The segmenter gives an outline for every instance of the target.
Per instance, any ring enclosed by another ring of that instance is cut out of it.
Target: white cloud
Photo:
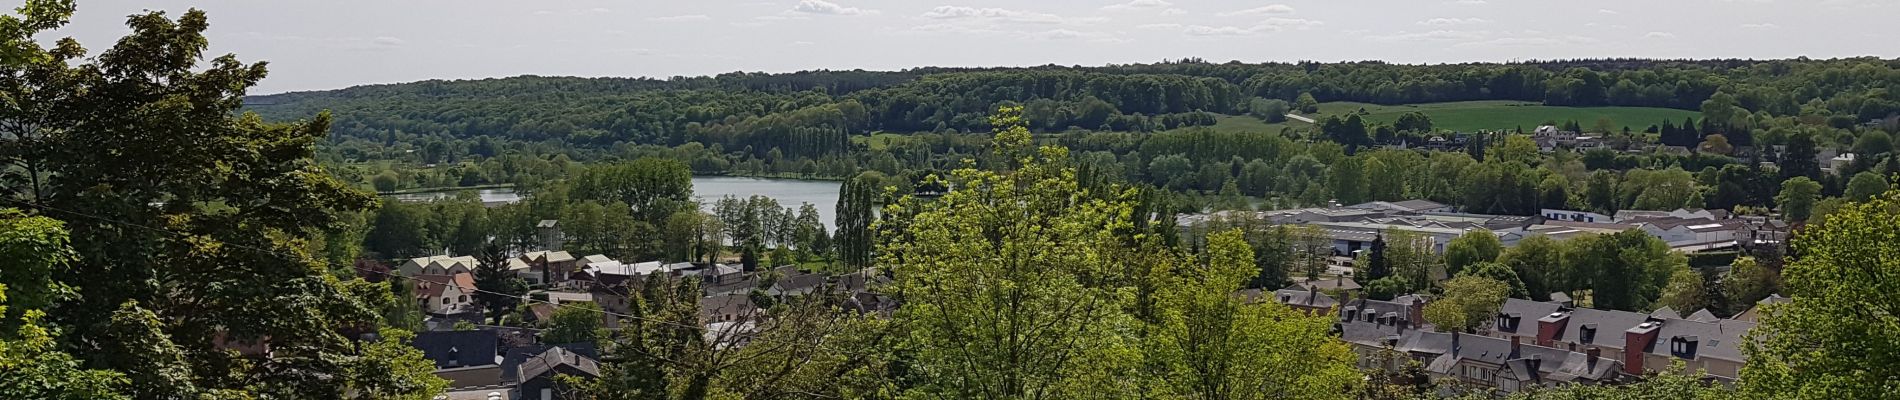
[[[1147,24],[1138,25],[1137,28],[1142,29],[1153,29],[1170,30],[1183,28],[1181,24],[1171,23],[1153,23]]]
[[[682,15],[646,18],[650,21],[661,22],[674,22],[701,21],[710,20],[711,17],[701,14],[692,14],[688,15]]]
[[[1561,37],[1504,37],[1486,40],[1457,43],[1453,47],[1531,47],[1570,46],[1595,43],[1601,41],[1594,38],[1573,35]]]
[[[1463,5],[1480,5],[1485,4],[1488,2],[1485,0],[1458,0],[1453,3]]]
[[[399,47],[405,43],[405,41],[397,37],[385,36],[379,36],[370,40],[371,47],[386,48],[394,48]]]
[[[844,6],[831,2],[823,0],[802,0],[789,11],[791,12],[805,14],[835,15],[844,16],[855,16],[874,15],[880,12],[876,10]]]
[[[1402,32],[1390,35],[1378,35],[1370,36],[1366,38],[1378,41],[1400,42],[1423,41],[1466,41],[1481,40],[1491,35],[1491,31],[1434,30],[1425,32]]]
[[[595,7],[597,8],[592,8],[587,10],[588,12],[593,13],[599,14],[610,13],[613,11],[607,8]]]
[[[1776,24],[1772,23],[1750,23],[1746,24],[1742,24],[1740,27],[1746,29],[1777,29],[1780,27]]]
[[[1603,14],[1612,14],[1610,15],[1618,14],[1618,11],[1607,9],[1600,9],[1596,12]]]
[[[1215,27],[1199,25],[1187,26],[1184,33],[1194,36],[1244,36],[1257,34],[1262,32],[1256,27],[1245,28],[1230,26],[1225,26]]]
[[[979,8],[959,6],[939,6],[921,15],[924,18],[943,20],[955,20],[1034,24],[1084,25],[1104,22],[1107,18],[1095,17],[1071,18],[1053,14],[996,8]]]
[[[1189,13],[1185,10],[1177,8],[1168,8],[1159,13],[1162,15],[1179,15],[1185,14]]]
[[[1644,36],[1648,38],[1667,39],[1676,37],[1676,35],[1672,33],[1666,32],[1653,31],[1645,34]]]
[[[1295,11],[1293,7],[1283,4],[1275,4],[1271,5],[1247,9],[1221,13],[1216,15],[1226,17],[1233,16],[1279,15],[1290,14]]]
[[[1419,25],[1438,26],[1466,25],[1469,24],[1482,24],[1491,22],[1492,21],[1480,18],[1434,18],[1418,22]]]
[[[1183,33],[1192,36],[1248,36],[1281,31],[1289,29],[1304,29],[1325,24],[1321,21],[1293,18],[1277,18],[1269,18],[1259,24],[1248,26],[1218,26],[1190,25],[1182,27]],[[1154,24],[1153,28],[1167,28],[1175,24]]]
[[[801,46],[806,46],[815,45],[815,43],[810,41],[795,41],[791,43],[792,45]]]
[[[1303,29],[1323,25],[1325,23],[1321,21],[1296,18],[1282,18],[1277,17],[1273,18],[1269,18],[1261,25],[1273,27],[1277,29],[1284,29],[1288,28],[1295,29]]]
[[[938,33],[977,34],[990,34],[1003,33],[1006,31],[987,27],[974,26],[966,24],[939,23],[915,26],[908,29],[915,32]]]
[[[1101,7],[1102,10],[1114,11],[1137,10],[1163,8],[1168,7],[1174,4],[1164,0],[1133,0],[1127,3],[1119,3]]]

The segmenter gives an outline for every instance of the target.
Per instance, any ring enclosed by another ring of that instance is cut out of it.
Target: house
[[[1622,364],[1625,374],[1636,375],[1667,368],[1672,360],[1682,360],[1692,370],[1702,370],[1712,378],[1733,381],[1745,360],[1740,349],[1746,331],[1756,325],[1751,321],[1717,319],[1705,310],[1698,310],[1686,318],[1666,307],[1647,314],[1624,311],[1576,308],[1553,302],[1537,302],[1520,299],[1507,299],[1496,319],[1491,321],[1488,336],[1501,339],[1519,338],[1539,346],[1574,350],[1592,348],[1602,349],[1604,356]]]
[[[1295,285],[1276,290],[1273,295],[1273,300],[1310,315],[1325,315],[1331,312],[1332,308],[1340,304],[1336,299],[1310,286]]]
[[[562,375],[575,376],[592,379],[600,377],[600,366],[594,358],[560,347],[551,347],[537,355],[523,360],[517,367],[516,375],[518,382],[515,399],[530,399],[549,400],[562,399],[563,385],[556,377]]]
[[[1401,312],[1384,310],[1407,310],[1420,303],[1418,299],[1407,299],[1406,303],[1362,301],[1341,309],[1336,325],[1342,341],[1347,342],[1360,357],[1359,367],[1369,369],[1398,370],[1406,360],[1423,364],[1427,372],[1440,379],[1454,379],[1473,386],[1509,393],[1529,388],[1562,384],[1597,384],[1617,382],[1624,379],[1623,368],[1618,361],[1604,356],[1610,352],[1597,348],[1576,350],[1536,345],[1522,337],[1501,338],[1457,333],[1434,332]]]
[[[1757,302],[1755,306],[1748,309],[1740,313],[1733,317],[1734,320],[1759,323],[1764,311],[1763,307],[1774,304],[1783,304],[1791,301],[1791,299],[1777,294],[1771,294],[1771,295]]]
[[[570,273],[576,270],[578,260],[569,253],[564,251],[535,251],[526,253],[516,259],[520,263],[510,262],[510,271],[516,271],[517,275],[537,284],[550,284],[564,281]]]
[[[1829,171],[1841,171],[1848,166],[1853,164],[1857,158],[1856,154],[1852,153],[1842,153],[1830,159],[1829,159],[1824,168]]]
[[[437,376],[450,381],[450,388],[485,388],[503,385],[502,372],[500,368],[501,358],[498,351],[500,340],[495,332],[483,330],[422,332],[413,337],[410,345],[422,351],[424,357],[432,361],[435,365]]]
[[[752,318],[758,314],[759,309],[752,301],[750,296],[735,294],[722,295],[705,297],[700,300],[700,318],[703,323],[708,324],[718,322],[732,322]]]
[[[481,265],[473,256],[450,256],[442,255],[416,258],[410,259],[398,266],[397,271],[404,276],[431,275],[450,275],[460,273],[473,273]]]
[[[413,275],[415,287],[415,298],[426,313],[439,315],[456,314],[468,312],[478,312],[472,297],[476,288],[472,273],[460,273],[452,275]]]
[[[1548,221],[1550,220],[1580,222],[1604,222],[1606,223],[1614,221],[1613,217],[1597,213],[1582,211],[1551,209],[1542,209],[1539,214]]]
[[[1597,384],[1617,382],[1624,379],[1617,362],[1603,357],[1601,348],[1589,348],[1579,352],[1525,344],[1522,338],[1515,337],[1509,340],[1451,332],[1449,349],[1426,365],[1426,371],[1437,376],[1454,378],[1462,382],[1507,393],[1562,384]]]
[[[771,288],[765,291],[769,295],[782,297],[789,296],[800,296],[816,292],[827,284],[829,277],[823,274],[809,273],[798,271],[795,267],[787,266],[776,269],[780,275],[776,280]]]
[[[1317,279],[1298,282],[1294,285],[1321,291],[1357,292],[1361,290],[1362,286],[1354,280],[1343,276],[1337,276],[1332,279]]]
[[[600,356],[599,350],[595,344],[590,342],[578,342],[574,343],[536,344],[505,348],[499,365],[502,372],[501,378],[506,385],[517,385],[521,380],[519,375],[522,364],[554,348],[560,348],[587,358],[598,360]]]

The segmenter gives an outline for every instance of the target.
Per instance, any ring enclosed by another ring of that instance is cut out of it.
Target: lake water
[[[737,177],[704,176],[693,178],[693,187],[696,200],[700,201],[704,210],[710,211],[712,203],[728,195],[743,198],[755,195],[762,195],[776,200],[780,205],[797,211],[803,203],[811,203],[816,209],[828,232],[835,232],[835,216],[837,199],[842,182],[830,181]]]
[[[811,203],[817,210],[828,231],[834,231],[836,204],[841,182],[833,181],[715,176],[697,176],[692,179],[695,199],[700,202],[703,210],[710,211],[712,203],[726,196],[745,198],[754,195],[761,195],[775,199],[782,207],[789,207],[796,211],[805,203]],[[523,198],[511,188],[495,188],[475,190],[484,203],[492,204],[515,203]],[[442,191],[436,192],[399,194],[391,197],[404,201],[426,201],[448,198],[465,191]]]
[[[511,188],[493,188],[489,189],[480,189],[475,191],[483,203],[490,204],[497,204],[514,203],[519,201],[523,198]],[[410,202],[423,202],[451,198],[468,190],[450,190],[444,191],[399,194],[390,196],[398,200]]]

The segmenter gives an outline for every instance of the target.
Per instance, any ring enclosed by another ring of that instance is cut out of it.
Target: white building
[[[397,268],[398,272],[404,276],[433,275],[451,275],[459,273],[473,273],[481,264],[472,256],[449,256],[443,255],[414,258],[406,261]]]

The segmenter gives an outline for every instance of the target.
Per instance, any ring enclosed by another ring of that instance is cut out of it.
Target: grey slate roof
[[[559,347],[552,347],[536,356],[525,359],[518,367],[516,378],[520,380],[529,380],[552,372],[563,373],[576,373],[590,377],[596,377],[600,375],[598,362],[593,358]]]
[[[532,345],[507,349],[500,365],[501,371],[501,377],[504,382],[518,382],[518,375],[521,364],[529,359],[540,355],[551,348],[559,347],[584,356],[597,359],[599,355],[596,345],[588,342],[571,343],[544,345]]]
[[[1564,328],[1555,339],[1559,341],[1619,348],[1625,348],[1625,330],[1638,325],[1650,318],[1644,314],[1624,311],[1577,308],[1568,312],[1569,318]],[[1587,341],[1583,339],[1587,330],[1594,330]]]
[[[1707,309],[1701,309],[1684,318],[1689,320],[1701,322],[1714,322],[1720,320],[1720,318],[1716,317]]]
[[[423,351],[425,357],[433,361],[437,369],[491,365],[497,364],[499,339],[495,332],[484,330],[471,330],[467,331],[437,331],[417,333],[410,344]]]
[[[1329,308],[1338,304],[1337,300],[1317,290],[1307,288],[1296,284],[1286,288],[1276,290],[1273,300],[1284,304],[1315,308]]]

